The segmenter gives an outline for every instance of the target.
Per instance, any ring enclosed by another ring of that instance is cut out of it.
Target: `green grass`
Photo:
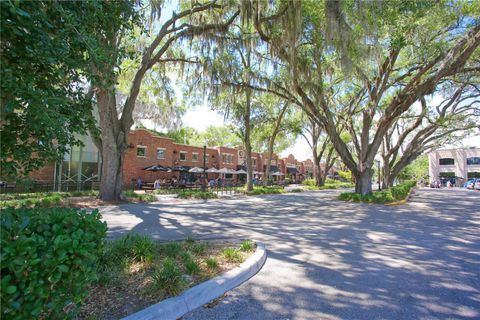
[[[240,262],[242,259],[242,257],[239,250],[237,248],[229,247],[227,248],[225,248],[222,253],[226,260],[232,262]]]
[[[253,251],[254,247],[254,243],[250,240],[245,240],[241,243],[240,248],[240,250],[246,252],[248,252]]]
[[[175,295],[181,292],[185,284],[185,282],[182,276],[182,270],[174,259],[168,257],[163,260],[162,266],[153,273],[152,278],[152,287],[158,291],[164,293],[164,295]]]
[[[362,195],[357,193],[349,192],[343,193],[339,195],[339,200],[348,201],[370,203],[384,204],[403,200],[407,197],[411,189],[416,186],[416,181],[408,181],[403,183],[385,190],[373,192],[372,194],[368,195]]]
[[[207,258],[206,261],[205,261],[208,268],[213,270],[218,268],[218,262],[216,257],[210,256],[212,257]]]

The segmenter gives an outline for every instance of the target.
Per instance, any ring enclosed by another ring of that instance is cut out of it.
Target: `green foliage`
[[[241,251],[248,252],[253,250],[254,248],[254,243],[250,240],[245,240],[243,241],[242,242],[240,248]]]
[[[427,155],[422,155],[416,159],[410,164],[404,168],[402,170],[397,177],[398,179],[403,180],[428,180],[428,172],[429,168],[428,157]]]
[[[161,269],[156,270],[152,276],[152,284],[153,288],[159,291],[163,292],[167,295],[176,295],[182,290],[184,285],[184,281],[182,277],[182,272],[180,268],[172,258],[168,257],[164,259]]]
[[[352,174],[351,171],[338,171],[339,177],[344,180],[348,182],[353,182]]]
[[[240,262],[242,261],[242,257],[238,249],[231,247],[227,247],[229,248],[225,248],[222,253],[223,255],[228,261],[233,262]]]
[[[101,222],[99,212],[95,209],[91,214],[83,210],[62,208],[48,209],[9,209],[2,209],[1,220],[1,307],[3,317],[7,319],[56,318],[66,318],[65,307],[70,303],[79,304],[88,292],[88,286],[97,279],[97,270],[96,261],[102,250],[107,228],[105,223]]]
[[[207,258],[205,262],[206,262],[207,267],[211,269],[215,269],[218,268],[218,262],[216,258],[212,256],[212,257]]]
[[[338,180],[335,180],[327,178],[323,186],[316,186],[315,184],[315,180],[313,179],[308,179],[303,181],[303,184],[306,186],[305,189],[310,190],[322,190],[333,189],[350,188],[354,186],[352,183],[346,182],[342,182]]]
[[[306,179],[302,181],[302,184],[308,186],[315,186],[315,179]]]
[[[200,243],[196,243],[191,247],[192,253],[193,251],[196,255],[200,255],[204,254],[207,248],[207,244],[202,242]]]
[[[191,190],[180,190],[178,193],[178,198],[185,199],[193,198],[196,199],[205,199],[203,200],[217,198],[217,194],[214,193],[209,191],[201,192],[203,191]]]
[[[343,193],[339,195],[339,200],[348,201],[358,202],[373,203],[378,203],[380,204],[393,202],[403,200],[407,197],[411,189],[416,186],[416,181],[408,181],[403,183],[385,190],[374,192],[372,194],[364,195],[359,194],[350,192]]]
[[[85,69],[88,65],[85,40],[78,30],[85,29],[91,34],[96,26],[86,22],[90,17],[82,12],[85,7],[95,7],[93,3],[78,5],[78,3],[58,1],[0,1],[0,12],[2,24],[0,31],[2,57],[0,61],[1,121],[2,150],[1,157],[1,171],[4,176],[20,176],[44,165],[48,162],[62,159],[69,146],[80,144],[80,134],[86,134],[88,128],[93,125],[93,120],[90,101],[87,97],[81,84]]]
[[[185,272],[190,275],[195,275],[199,273],[200,272],[200,268],[195,258],[190,252],[186,251],[182,255],[183,264],[185,269]]]
[[[272,194],[279,194],[284,192],[284,188],[280,186],[267,186],[269,187],[261,186],[254,186],[254,188],[253,190],[248,192],[243,189],[242,191],[249,195],[253,195]]]
[[[174,258],[181,252],[182,248],[181,244],[175,241],[172,241],[162,246],[162,249],[167,257]]]
[[[77,191],[73,192],[53,192],[49,193],[47,192],[35,193],[13,194],[0,194],[0,207],[26,207],[30,206],[41,207],[48,207],[54,205],[58,205],[62,203],[62,199],[70,197],[87,196],[95,196],[99,193],[95,191]]]
[[[111,265],[135,262],[144,262],[151,263],[155,257],[156,245],[154,241],[149,236],[136,234],[128,234],[120,239],[109,242],[107,244],[101,259],[101,265]]]
[[[150,194],[144,193],[146,194],[140,194],[135,192],[131,190],[125,190],[124,192],[123,190],[123,195],[128,198],[133,198],[137,199],[142,202],[154,202],[158,200],[154,194]]]
[[[296,189],[291,189],[290,192],[295,193],[300,193],[304,191],[302,188],[294,188]]]

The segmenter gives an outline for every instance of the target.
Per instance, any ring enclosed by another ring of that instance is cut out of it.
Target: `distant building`
[[[437,180],[450,180],[458,185],[462,184],[467,180],[473,178],[480,178],[480,148],[476,148],[463,148],[453,149],[437,150],[429,153],[429,172],[430,182]]]

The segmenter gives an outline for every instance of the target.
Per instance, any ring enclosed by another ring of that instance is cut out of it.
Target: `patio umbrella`
[[[283,176],[284,174],[280,172],[276,172],[271,174],[273,175],[271,176]]]
[[[218,169],[218,173],[227,174],[232,174],[236,172],[232,169],[227,168],[223,168],[219,170]]]
[[[182,166],[174,166],[172,169],[172,171],[188,171],[189,169],[189,168]]]
[[[258,175],[262,175],[265,173],[257,171],[253,171],[253,174]]]
[[[220,171],[215,168],[210,168],[208,169],[204,172],[209,173],[217,173]]]
[[[235,170],[235,174],[247,174],[247,172],[245,170],[241,169],[236,171]]]
[[[189,172],[192,173],[203,173],[204,171],[204,169],[198,167],[194,167],[190,169]]]

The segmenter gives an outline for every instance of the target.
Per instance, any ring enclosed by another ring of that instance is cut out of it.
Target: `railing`
[[[45,192],[59,192],[77,191],[94,190],[98,190],[100,186],[100,182],[96,180],[85,180],[79,184],[75,181],[62,181],[59,187],[58,182],[52,181],[40,181],[24,183],[14,183],[4,182],[0,183],[0,193],[22,193]]]

